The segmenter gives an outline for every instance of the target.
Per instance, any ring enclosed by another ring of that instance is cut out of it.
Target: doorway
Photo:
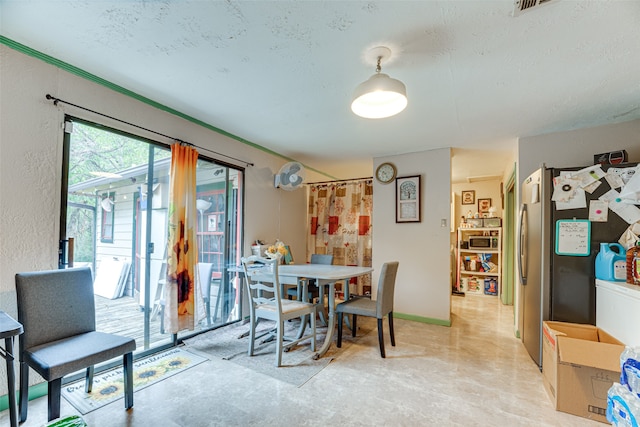
[[[503,291],[501,297],[503,305],[514,305],[515,273],[515,227],[516,207],[515,186],[516,168],[514,164],[513,171],[504,187],[505,212],[504,213],[504,249],[503,260],[504,264],[503,275]]]

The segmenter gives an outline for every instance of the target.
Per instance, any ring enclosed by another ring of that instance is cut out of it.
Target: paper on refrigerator
[[[591,200],[589,207],[589,220],[593,222],[607,222],[608,218],[608,202],[603,200]]]
[[[606,193],[600,196],[599,200],[607,201],[610,209],[618,215],[629,224],[633,224],[640,221],[640,209],[633,205],[625,202],[621,199],[620,194],[615,189],[611,189]]]
[[[635,173],[631,177],[622,188],[620,191],[620,198],[622,202],[636,204],[640,204],[640,173]]]

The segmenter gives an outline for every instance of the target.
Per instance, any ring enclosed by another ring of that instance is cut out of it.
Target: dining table
[[[350,279],[368,274],[374,271],[372,267],[349,266],[335,265],[313,264],[288,264],[278,266],[278,275],[281,285],[297,285],[301,280],[308,279],[315,279],[319,289],[322,290],[324,286],[328,286],[328,320],[327,331],[324,342],[320,349],[314,354],[313,358],[317,359],[323,356],[329,348],[333,339],[337,316],[335,311],[336,301],[335,283],[345,280],[346,282],[345,298],[348,298],[348,283]],[[259,274],[259,268],[258,270],[250,274]],[[308,293],[303,291],[302,296]],[[303,320],[302,327],[306,324]],[[321,294],[321,304],[322,302],[322,291]]]

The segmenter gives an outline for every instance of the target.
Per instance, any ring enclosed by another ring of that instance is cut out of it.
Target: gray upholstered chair
[[[376,301],[363,297],[357,297],[344,302],[337,305],[336,310],[338,317],[338,328],[337,347],[340,348],[342,343],[343,315],[348,313],[353,315],[351,324],[352,328],[352,336],[355,337],[357,328],[357,316],[377,317],[378,337],[381,357],[385,358],[384,338],[383,333],[383,319],[385,315],[388,315],[391,345],[395,347],[395,341],[393,325],[393,316],[394,294],[396,276],[399,262],[386,262],[382,267],[378,284],[377,297]]]
[[[92,274],[90,268],[75,268],[74,269],[43,271],[17,274],[15,279],[18,305],[18,321],[23,324],[24,332],[19,339],[20,384],[19,405],[21,423],[27,419],[29,376],[29,366],[48,382],[48,421],[60,417],[60,403],[62,378],[66,375],[86,368],[86,391],[91,392],[93,376],[93,366],[116,357],[123,356],[125,393],[124,402],[126,409],[133,407],[133,388],[132,353],[136,347],[135,339],[96,331],[94,294]]]
[[[316,304],[294,300],[282,299],[281,288],[278,275],[278,266],[280,258],[271,260],[254,256],[246,258],[242,258],[242,262],[247,294],[250,300],[250,312],[249,355],[253,357],[255,340],[268,334],[275,335],[277,342],[276,366],[282,366],[282,351],[308,339],[311,339],[311,350],[315,352],[316,336]],[[284,322],[290,319],[301,318],[306,315],[310,315],[311,321],[311,334],[295,337],[284,337]],[[256,336],[257,320],[262,319],[276,321],[276,328],[268,331],[260,336]],[[254,268],[254,265],[263,265],[262,268]]]

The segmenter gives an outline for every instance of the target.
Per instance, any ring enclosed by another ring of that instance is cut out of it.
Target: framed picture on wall
[[[415,222],[420,222],[420,196],[421,180],[419,175],[414,176],[396,178],[396,223]]]
[[[461,204],[464,205],[475,204],[475,192],[476,191],[472,190],[461,191]]]
[[[489,212],[489,208],[492,206],[490,197],[485,199],[478,199],[478,211],[480,214],[484,214]]]

